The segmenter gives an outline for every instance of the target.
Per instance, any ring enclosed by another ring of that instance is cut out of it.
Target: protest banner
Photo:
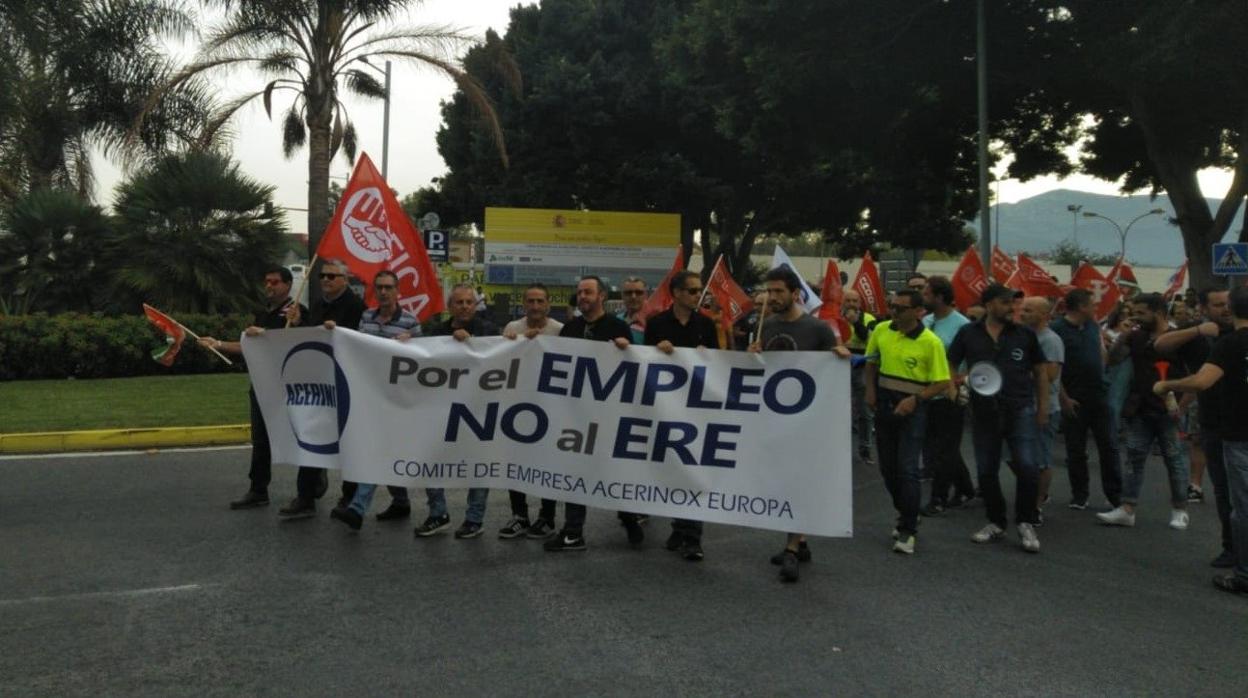
[[[252,382],[268,428],[274,463],[337,469],[350,481],[413,487],[485,487],[515,489],[533,495],[602,508],[828,536],[852,534],[852,496],[849,425],[849,362],[827,352],[770,352],[758,354],[679,348],[670,356],[644,345],[620,349],[609,343],[540,336],[535,339],[472,338],[462,343],[447,337],[420,338],[401,343],[344,329],[328,330],[317,327],[273,331],[241,340]]]

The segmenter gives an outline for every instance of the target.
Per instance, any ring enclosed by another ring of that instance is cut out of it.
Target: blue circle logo
[[[339,453],[339,439],[346,425],[350,409],[350,390],[344,373],[335,358],[332,346],[323,342],[310,341],[298,344],[289,351],[282,364],[282,379],[286,394],[286,406],[293,433],[300,447],[312,453],[326,455]]]

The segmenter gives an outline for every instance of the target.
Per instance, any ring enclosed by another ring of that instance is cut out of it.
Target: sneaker
[[[1134,526],[1135,521],[1135,517],[1134,513],[1127,512],[1123,507],[1119,506],[1108,512],[1097,513],[1096,516],[1101,523],[1108,525],[1130,527]]]
[[[1080,510],[1078,511],[1086,510],[1088,503],[1088,497],[1076,497],[1068,504],[1068,508],[1072,510]]]
[[[544,550],[551,552],[574,551],[585,551],[587,546],[584,539],[581,534],[573,534],[569,533],[565,530],[545,542],[543,546]]]
[[[860,460],[864,463],[862,464],[870,465],[874,463],[871,453],[869,449],[862,449],[859,453]]]
[[[288,505],[279,510],[279,516],[285,520],[293,520],[313,517],[316,513],[315,501],[302,498],[303,497],[295,497]]]
[[[673,531],[669,536],[665,544],[665,548],[670,551],[676,551],[680,549],[685,542],[685,538],[684,534],[678,531]]]
[[[1230,551],[1224,550],[1209,563],[1212,567],[1225,569],[1234,568],[1236,561],[1235,555]]]
[[[809,562],[812,558],[810,548],[806,542],[800,542],[798,550],[796,554],[799,562]],[[776,565],[782,565],[784,557],[787,549],[770,557],[771,564]]]
[[[650,515],[638,514],[637,513],[636,517],[636,522],[640,525],[644,525],[648,523],[650,519]]]
[[[899,553],[910,555],[914,554],[916,539],[914,535],[910,535],[893,542],[892,551]]]
[[[971,540],[976,543],[988,543],[999,539],[1004,536],[1004,529],[990,522],[971,536]]]
[[[1041,528],[1044,524],[1044,517],[1043,512],[1038,510],[1036,513],[1036,521],[1034,524],[1034,528]]]
[[[465,521],[461,525],[454,533],[454,537],[458,539],[471,539],[480,536],[483,532],[483,526],[479,523]]]
[[[544,539],[550,537],[555,531],[552,522],[539,517],[532,524],[525,533],[525,537],[529,539]]]
[[[434,517],[430,516],[419,526],[414,531],[415,537],[430,537],[440,532],[449,527],[450,523],[449,516]]]
[[[956,494],[945,503],[945,509],[956,509],[968,505],[975,497],[974,493],[968,495],[964,494]]]
[[[517,516],[513,516],[506,526],[505,526],[498,531],[498,537],[501,539],[515,539],[525,534],[531,526],[531,522],[525,518]]]
[[[1040,550],[1040,542],[1032,524],[1026,523],[1020,523],[1017,527],[1023,549],[1030,553],[1038,553]]]
[[[644,531],[635,519],[626,519],[621,521],[627,532],[627,538],[630,545],[635,547],[640,545],[644,540]]]
[[[392,502],[385,510],[377,514],[375,518],[380,521],[405,520],[409,518],[411,511],[410,506],[406,506],[398,504]]]
[[[1179,530],[1187,530],[1190,518],[1188,514],[1185,510],[1177,509],[1173,509],[1171,515],[1169,525],[1172,529]]]
[[[1187,502],[1202,503],[1205,501],[1205,497],[1202,488],[1189,484],[1187,492]]]
[[[898,528],[894,527],[891,532],[891,538],[895,541],[900,538],[900,533]]]
[[[797,582],[799,574],[799,561],[796,553],[786,549],[781,555],[781,562],[780,579],[785,582]]]
[[[260,493],[250,490],[239,499],[229,503],[230,510],[237,510],[261,507],[266,506],[270,503],[267,493]]]
[[[1217,588],[1231,593],[1242,594],[1248,594],[1248,582],[1238,577],[1234,574],[1224,574],[1213,577],[1213,583]]]
[[[351,509],[335,507],[330,513],[330,518],[341,521],[354,531],[360,530],[362,523],[362,516],[358,513]]]
[[[1046,494],[1043,500],[1039,503],[1038,508],[1042,510],[1045,507],[1050,504],[1052,499],[1051,495]]]
[[[704,552],[699,541],[691,539],[687,539],[680,549],[680,553],[683,558],[688,561],[702,561],[704,558]]]
[[[932,501],[925,508],[921,510],[921,515],[925,517],[937,517],[945,511],[945,507],[940,502]]]

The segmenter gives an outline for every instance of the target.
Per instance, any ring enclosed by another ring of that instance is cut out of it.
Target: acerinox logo
[[[350,408],[350,391],[345,375],[333,354],[333,348],[325,342],[305,342],[297,345],[288,352],[282,364],[282,381],[286,394],[286,405],[293,433],[299,446],[307,451],[318,454],[335,454],[339,452],[339,438],[346,424]],[[332,383],[325,381],[332,375]]]
[[[354,192],[348,200],[344,210],[340,232],[350,252],[360,260],[371,263],[379,263],[390,259],[391,240],[383,201],[380,190],[375,187],[365,187]]]

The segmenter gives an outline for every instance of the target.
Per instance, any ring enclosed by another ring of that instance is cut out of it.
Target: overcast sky
[[[435,137],[440,123],[439,103],[452,95],[455,86],[448,78],[403,62],[393,66],[389,182],[402,195],[429,184],[430,180],[445,173],[446,167],[436,149]],[[268,119],[259,100],[235,117],[233,154],[248,175],[276,186],[276,202],[279,206],[306,208],[307,149],[300,149],[290,161],[282,157],[280,117],[290,102],[274,97],[275,122]],[[489,28],[505,34],[510,8],[522,3],[518,0],[426,0],[420,8],[412,12],[408,24],[452,24],[480,37]],[[383,109],[381,101],[362,100],[347,96],[345,101],[360,138],[360,150],[368,153],[380,169],[381,164]],[[1080,189],[1105,194],[1118,193],[1114,184],[1076,175],[1062,182],[1050,176],[1023,184],[1013,180],[1002,180],[999,192],[1001,202],[1014,202],[1054,188]],[[254,73],[239,72],[218,81],[222,100],[261,88],[265,81]],[[97,200],[104,205],[112,204],[114,188],[123,175],[117,167],[97,156]],[[1230,172],[1204,172],[1200,180],[1206,196],[1222,196],[1230,185]],[[330,176],[346,178],[351,170],[340,154],[332,163]],[[292,231],[303,232],[307,220],[301,212],[289,215]]]

